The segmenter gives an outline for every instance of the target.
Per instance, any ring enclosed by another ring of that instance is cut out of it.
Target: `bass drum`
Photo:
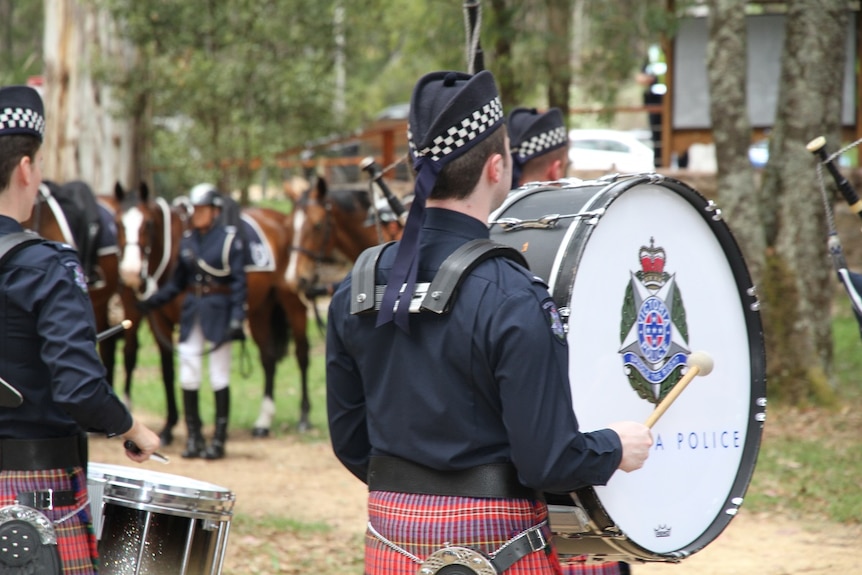
[[[653,428],[654,445],[643,468],[632,473],[616,472],[606,486],[584,488],[561,498],[549,495],[550,523],[560,555],[586,555],[595,560],[658,561],[676,562],[700,550],[716,538],[736,514],[753,473],[765,418],[765,350],[756,294],[740,250],[716,205],[682,182],[654,174],[575,182],[517,188],[490,218],[491,239],[520,249],[535,274],[546,280],[567,328],[573,405],[582,431],[595,430],[621,420],[644,421],[684,374],[686,358],[693,351],[706,351],[715,363],[711,374],[694,379]]]

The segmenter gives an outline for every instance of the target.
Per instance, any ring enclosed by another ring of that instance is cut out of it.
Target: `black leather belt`
[[[190,294],[200,297],[206,295],[217,294],[228,295],[232,293],[231,287],[227,285],[213,283],[207,284],[193,283],[188,286],[187,291]]]
[[[369,463],[368,486],[370,491],[385,491],[420,494],[482,498],[525,499],[542,500],[542,493],[524,486],[520,483],[514,466],[507,463],[482,465],[463,470],[453,471],[439,471],[395,457],[381,456],[372,456]]]
[[[18,504],[33,508],[40,510],[51,510],[57,507],[64,507],[71,506],[76,504],[75,491],[59,491],[50,489],[39,491],[18,493],[16,499]]]
[[[85,435],[60,438],[32,439],[0,439],[0,470],[32,471],[73,467],[86,467],[87,459],[87,447]]]

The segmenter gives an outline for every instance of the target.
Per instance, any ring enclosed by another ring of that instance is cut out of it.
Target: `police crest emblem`
[[[690,349],[686,316],[681,291],[676,282],[676,277],[665,271],[666,255],[664,248],[655,246],[654,238],[650,238],[650,245],[640,247],[639,254],[641,269],[630,274],[631,278],[626,290],[621,313],[620,348],[624,369],[630,384],[642,399],[658,404],[681,378]]]

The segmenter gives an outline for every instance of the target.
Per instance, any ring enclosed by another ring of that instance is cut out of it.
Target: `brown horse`
[[[165,283],[173,272],[178,257],[180,239],[187,226],[187,212],[180,206],[170,206],[163,198],[150,199],[148,187],[143,183],[137,196],[128,194],[118,183],[115,188],[116,225],[120,259],[119,271],[121,280],[119,291],[126,317],[132,321],[132,327],[124,333],[125,388],[130,399],[133,373],[136,366],[139,346],[138,330],[144,316],[136,305],[138,300],[152,293]],[[174,440],[172,431],[179,418],[175,389],[175,373],[172,336],[174,327],[178,322],[182,299],[182,294],[166,305],[146,315],[159,351],[162,376],[166,394],[167,419],[160,435],[163,444],[168,445]]]
[[[109,327],[109,301],[116,292],[119,284],[118,266],[119,258],[115,231],[105,224],[110,224],[110,216],[102,217],[100,225],[97,209],[111,210],[93,192],[89,185],[79,180],[60,185],[45,180],[40,187],[30,219],[22,223],[24,228],[33,230],[46,239],[66,243],[78,249],[86,274],[89,294],[93,307],[97,331],[101,332]],[[99,352],[105,368],[108,381],[113,385],[113,375],[115,360],[116,338],[107,338],[99,343]],[[83,240],[82,234],[87,235],[91,231],[101,231],[101,238],[94,234]],[[68,206],[77,202],[80,208],[67,213]],[[86,228],[81,235],[74,232]]]
[[[298,296],[287,289],[283,280],[292,233],[290,216],[274,210],[261,208],[242,209],[241,219],[261,241],[246,238],[246,243],[250,245],[252,260],[246,267],[248,288],[247,301],[247,319],[252,337],[258,347],[265,378],[264,395],[259,416],[254,425],[253,434],[258,437],[267,436],[275,413],[274,386],[276,365],[287,353],[290,331],[294,334],[295,352],[301,375],[300,431],[310,428],[307,373],[309,361],[309,345],[306,333],[307,323],[307,309]],[[164,226],[164,208],[157,207],[161,199],[152,200],[143,187],[140,196],[134,203],[127,203],[122,211],[122,232],[118,235],[122,255],[121,270],[124,285],[131,289],[133,297],[145,297],[155,290],[151,287],[142,292],[147,282],[153,284],[152,275],[162,270],[155,284],[162,284],[169,278],[178,257],[179,236],[172,235],[172,250],[167,264],[162,265],[162,257],[167,251],[159,247],[160,238],[168,238]],[[177,419],[170,406],[173,395],[172,331],[179,319],[179,302],[174,300],[168,309],[156,310],[149,314],[151,322],[164,310],[165,323],[158,326],[150,323],[162,353],[163,373],[169,402],[168,425],[174,425]],[[187,207],[177,204],[170,212],[182,220],[181,214],[188,214]],[[166,363],[171,365],[170,373],[165,368]]]
[[[398,239],[403,231],[395,218],[383,222],[371,201],[368,189],[359,185],[330,190],[323,178],[318,176],[315,186],[310,187],[295,199],[293,226],[296,231],[293,238],[285,281],[290,289],[305,294],[322,283],[321,270],[324,265],[338,260],[338,255],[352,264],[363,250],[383,242]]]

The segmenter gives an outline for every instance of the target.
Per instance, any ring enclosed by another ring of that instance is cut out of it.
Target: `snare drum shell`
[[[223,487],[184,477],[147,470],[91,462],[88,467],[88,485],[100,559],[100,573],[108,575],[130,575],[134,573],[153,575],[200,575],[220,573],[223,564],[235,495]]]
[[[491,238],[521,250],[534,273],[548,281],[552,295],[567,323],[571,387],[574,409],[582,430],[601,429],[618,420],[644,421],[683,373],[685,357],[692,351],[705,350],[715,362],[713,373],[693,381],[653,428],[654,445],[643,469],[628,474],[618,471],[606,486],[586,488],[573,495],[573,503],[584,507],[592,521],[591,534],[559,533],[558,546],[561,553],[605,555],[645,561],[677,561],[703,548],[725,528],[738,509],[753,472],[765,417],[765,356],[762,329],[752,283],[740,251],[717,207],[683,182],[655,174],[573,185],[529,187],[515,190],[489,220],[547,220],[549,215],[560,216],[554,228],[528,227],[507,232],[499,225],[491,224]]]

